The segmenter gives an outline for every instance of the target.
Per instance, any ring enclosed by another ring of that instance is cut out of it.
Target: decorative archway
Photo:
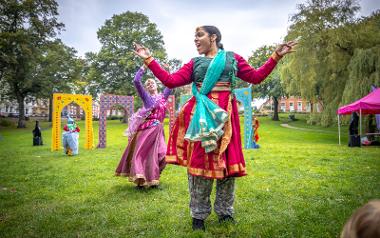
[[[108,110],[113,106],[117,104],[123,106],[128,118],[133,114],[134,110],[134,100],[133,96],[110,95],[101,95],[100,100],[99,122],[99,127],[98,132],[99,142],[97,146],[97,148],[105,148],[106,146],[106,124],[107,110]]]
[[[252,136],[254,133],[252,126],[252,106],[251,108],[252,97],[251,88],[247,87],[249,88],[243,88],[235,89],[234,92],[237,100],[241,102],[243,104],[244,108],[244,148],[247,149],[255,148],[255,142],[252,141]]]
[[[85,149],[92,149],[94,146],[92,116],[92,95],[69,94],[53,93],[53,107],[52,130],[52,136],[51,151],[58,151],[61,147],[61,113],[64,107],[73,102],[77,104],[84,110],[85,114],[85,125],[86,141],[84,145]]]
[[[167,106],[169,113],[169,134],[171,134],[171,130],[175,122],[175,95],[169,95],[168,99],[167,100]]]

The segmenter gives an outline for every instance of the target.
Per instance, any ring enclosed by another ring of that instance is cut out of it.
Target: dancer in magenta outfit
[[[258,84],[270,74],[280,59],[286,54],[291,52],[296,43],[291,41],[285,44],[281,44],[263,66],[257,69],[252,68],[241,56],[233,52],[224,51],[221,41],[221,32],[214,26],[201,26],[196,29],[194,42],[200,57],[195,57],[176,72],[172,73],[165,71],[151,55],[149,50],[139,44],[135,44],[135,54],[143,58],[145,64],[164,85],[170,88],[183,86],[192,83],[192,91],[194,96],[184,105],[178,115],[170,135],[166,157],[166,162],[187,167],[190,197],[190,212],[193,219],[193,230],[205,229],[204,220],[211,214],[211,205],[210,196],[214,180],[216,180],[216,196],[214,208],[220,222],[229,221],[234,221],[233,215],[234,191],[235,177],[246,176],[246,171],[241,142],[239,118],[236,99],[233,93],[237,78],[253,84]]]
[[[156,82],[152,79],[148,79],[145,84],[145,89],[141,82],[144,71],[142,66],[137,72],[133,81],[137,91],[145,106],[140,109],[130,118],[127,133],[129,139],[128,145],[120,161],[115,174],[118,176],[126,176],[140,188],[145,187],[158,186],[160,175],[166,164],[165,160],[166,146],[164,138],[163,119],[164,121],[166,106],[166,101],[172,90],[165,88],[163,94],[158,94]]]

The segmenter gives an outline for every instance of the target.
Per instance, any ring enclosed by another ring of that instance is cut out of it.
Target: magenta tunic
[[[207,178],[213,178],[220,179],[228,177],[238,177],[246,175],[245,161],[243,156],[240,132],[240,125],[236,99],[231,93],[231,83],[221,79],[207,96],[211,99],[223,109],[229,112],[230,116],[223,129],[224,134],[218,143],[218,148],[212,152],[206,153],[201,146],[201,142],[190,142],[184,139],[185,134],[190,122],[196,101],[193,96],[183,107],[180,112],[172,129],[169,139],[166,157],[166,162],[187,167],[189,175],[200,176]],[[203,78],[197,78],[197,67],[204,67],[204,65],[196,64],[193,59],[173,74],[167,72],[154,60],[147,65],[153,73],[163,84],[169,88],[174,88],[195,82],[199,83],[203,82]],[[257,69],[252,68],[240,55],[233,54],[237,67],[237,77],[250,83],[257,84],[264,80],[272,71],[277,63],[272,57],[262,66]]]

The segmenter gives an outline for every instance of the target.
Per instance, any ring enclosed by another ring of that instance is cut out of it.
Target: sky
[[[139,12],[149,17],[149,20],[157,25],[158,30],[162,33],[168,57],[180,59],[185,63],[197,54],[194,42],[194,34],[196,26],[207,25],[215,25],[220,29],[222,36],[222,42],[226,50],[233,51],[247,58],[251,55],[252,51],[265,44],[281,43],[286,34],[289,23],[289,16],[297,12],[297,4],[307,2],[303,0],[267,0],[263,1],[255,0],[192,0],[75,0],[58,0],[59,20],[65,24],[65,29],[59,37],[67,45],[76,49],[79,56],[83,56],[87,52],[98,52],[101,46],[97,38],[97,30],[109,19],[114,15],[123,13],[127,11]],[[380,7],[380,0],[359,0],[361,7],[359,16],[367,16]]]

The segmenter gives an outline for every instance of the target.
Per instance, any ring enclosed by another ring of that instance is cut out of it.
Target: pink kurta
[[[155,103],[156,107],[152,110],[148,117],[145,118],[144,122],[140,124],[137,131],[133,136],[129,138],[129,143],[123,154],[115,173],[116,176],[124,176],[129,177],[129,180],[141,186],[151,186],[158,185],[159,183],[160,174],[166,165],[165,159],[166,146],[164,136],[163,121],[165,117],[166,105],[166,98],[162,95],[153,96],[154,101],[159,101]]]

